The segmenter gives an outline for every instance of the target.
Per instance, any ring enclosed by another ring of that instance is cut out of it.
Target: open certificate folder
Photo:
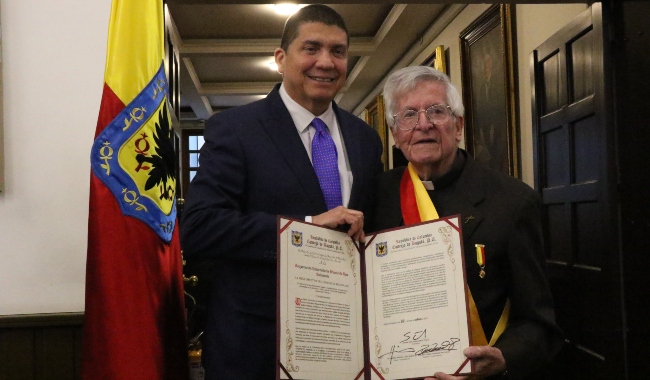
[[[380,232],[366,236],[366,244],[359,245],[343,232],[291,219],[278,218],[278,361],[276,377],[280,379],[330,380],[423,378],[438,372],[454,373],[469,372],[469,365],[464,369],[465,358],[461,351],[470,345],[470,326],[466,289],[460,217],[455,216],[419,224]]]

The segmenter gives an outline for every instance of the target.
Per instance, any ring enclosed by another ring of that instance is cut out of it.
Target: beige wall
[[[534,179],[533,172],[532,135],[531,94],[529,58],[532,51],[554,33],[573,19],[582,11],[587,8],[587,4],[549,4],[545,5],[516,5],[515,11],[516,15],[519,89],[520,125],[522,172],[522,180],[532,186]],[[466,7],[454,20],[410,65],[419,65],[434,51],[436,46],[443,45],[448,49],[450,65],[449,69],[451,81],[462,92],[459,35],[467,26],[489,8],[490,4],[473,4]],[[391,147],[393,142],[391,137]]]

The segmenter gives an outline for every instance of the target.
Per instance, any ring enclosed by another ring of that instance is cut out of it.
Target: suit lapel
[[[279,94],[279,85],[276,86],[266,99],[267,113],[260,116],[260,122],[277,149],[283,156],[287,165],[294,174],[299,183],[301,184],[307,196],[312,204],[319,205],[319,209],[327,210],[324,198],[321,191],[319,182],[304,146],[291,117]]]
[[[401,179],[406,168],[406,167],[399,169],[398,170],[390,184],[390,189],[385,193],[389,195],[387,202],[383,204],[380,217],[382,221],[382,227],[391,226],[403,226],[404,224],[403,216],[401,210],[401,198],[400,189]],[[377,198],[383,198],[380,194]],[[397,196],[390,196],[394,194]]]
[[[484,179],[482,173],[476,170],[476,163],[471,157],[467,157],[464,169],[454,187],[454,191],[460,195],[452,198],[454,199],[445,207],[449,215],[457,214],[461,214],[462,220],[461,219],[464,240],[469,239],[485,217],[476,206],[485,199]]]

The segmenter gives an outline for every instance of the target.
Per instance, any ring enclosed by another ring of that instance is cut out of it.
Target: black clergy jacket
[[[534,379],[541,366],[549,362],[559,350],[563,342],[560,331],[556,324],[552,298],[545,272],[545,264],[539,194],[519,180],[484,167],[473,159],[466,151],[459,149],[454,164],[448,173],[433,181],[434,190],[428,191],[440,217],[461,214],[461,219],[467,282],[476,304],[488,342],[505,307],[506,300],[510,299],[511,307],[508,327],[494,345],[501,350],[506,362],[509,379]],[[372,230],[378,231],[403,225],[400,201],[400,182],[406,166],[383,173],[378,182],[375,216],[370,223]],[[480,268],[476,258],[475,244],[485,244],[485,278],[479,276]]]

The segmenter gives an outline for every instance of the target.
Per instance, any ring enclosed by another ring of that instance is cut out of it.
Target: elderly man
[[[394,169],[383,174],[379,181],[376,214],[372,227],[377,230],[421,222],[424,214],[431,218],[461,214],[467,282],[469,287],[473,342],[463,353],[474,362],[475,375],[481,377],[506,376],[510,379],[529,379],[558,352],[562,341],[555,320],[552,299],[545,274],[539,198],[537,193],[519,180],[481,166],[465,151],[458,148],[464,125],[462,100],[447,76],[430,67],[414,66],[398,70],[388,78],[384,90],[388,121],[396,144],[409,161],[408,166]],[[436,379],[458,379],[448,374],[435,373]]]
[[[181,241],[186,259],[207,258],[215,261],[204,341],[203,360],[207,379],[275,379],[276,350],[277,216],[284,215],[331,227],[340,226],[356,239],[363,239],[364,215],[372,211],[376,177],[382,171],[380,139],[376,132],[357,117],[337,107],[333,99],[346,80],[349,37],[343,18],[328,6],[315,4],[303,8],[288,19],[275,58],[284,80],[265,99],[218,113],[207,121],[205,133],[205,144],[201,150],[200,167],[187,196],[181,228]]]

